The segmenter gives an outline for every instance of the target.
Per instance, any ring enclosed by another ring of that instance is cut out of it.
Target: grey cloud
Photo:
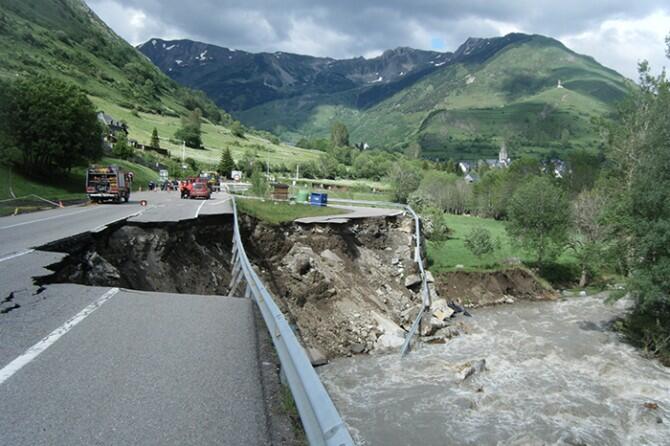
[[[607,19],[638,19],[660,10],[670,12],[667,0],[612,0],[516,1],[460,0],[417,0],[413,1],[391,0],[283,0],[279,1],[265,0],[86,0],[94,10],[102,3],[116,3],[119,7],[118,18],[111,12],[106,18],[114,28],[115,19],[121,23],[124,7],[143,11],[155,26],[148,26],[144,35],[140,29],[132,37],[141,36],[142,41],[151,37],[166,37],[161,34],[154,36],[157,28],[165,30],[165,35],[179,33],[183,37],[250,51],[305,50],[318,51],[320,56],[352,57],[399,46],[410,46],[429,49],[431,37],[441,38],[451,51],[469,36],[493,36],[508,28],[557,37],[579,34],[597,27]]]

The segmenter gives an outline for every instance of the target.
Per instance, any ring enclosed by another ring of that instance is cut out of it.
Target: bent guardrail
[[[233,197],[232,202],[234,221],[232,272],[230,295],[234,292],[243,280],[246,284],[245,297],[254,299],[260,310],[269,332],[294,399],[310,445],[341,446],[355,445],[352,438],[326,390],[314,369],[304,349],[299,342],[283,314],[252,267],[245,252],[240,233],[235,198]]]
[[[397,203],[341,199],[330,199],[331,202],[351,204],[359,204],[400,208],[410,213],[414,219],[415,225],[415,246],[414,259],[419,268],[421,280],[422,307],[418,314],[409,331],[401,348],[401,355],[404,356],[409,352],[412,338],[416,333],[419,327],[424,314],[430,310],[431,302],[423,260],[421,256],[421,241],[420,220],[418,216],[410,206]]]

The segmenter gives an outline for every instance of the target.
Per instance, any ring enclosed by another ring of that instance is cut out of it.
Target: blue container
[[[316,193],[314,192],[310,194],[310,199],[309,201],[311,206],[326,206],[327,204],[327,194],[325,193]]]

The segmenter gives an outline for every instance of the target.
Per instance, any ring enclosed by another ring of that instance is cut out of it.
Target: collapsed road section
[[[114,286],[138,290],[209,295],[227,295],[230,278],[230,254],[232,246],[232,215],[217,215],[176,222],[144,223],[119,222],[98,233],[88,233],[55,242],[39,248],[43,250],[69,253],[62,261],[49,267],[55,274],[37,278],[38,284],[55,283],[74,283],[98,286]]]
[[[246,215],[239,215],[241,237],[250,260],[307,348],[315,366],[337,356],[398,350],[421,307],[420,279],[413,257],[413,220],[405,215],[358,219],[343,223],[288,223],[276,225],[266,223]],[[100,286],[114,286],[139,290],[226,296],[231,278],[231,259],[233,220],[231,215],[218,215],[177,222],[163,223],[119,222],[98,233],[89,233],[50,244],[39,249],[69,253],[62,261],[49,267],[54,273],[37,279],[38,284],[59,283],[75,283]],[[455,312],[438,296],[429,273],[429,286],[434,310],[422,328],[423,340],[440,342],[459,333],[463,326],[448,319]]]

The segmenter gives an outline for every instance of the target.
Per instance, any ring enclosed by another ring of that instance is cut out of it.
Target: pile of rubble
[[[302,339],[315,363],[323,363],[327,358],[377,352],[398,351],[421,308],[420,279],[417,266],[413,260],[414,226],[411,217],[393,217],[368,219],[342,224],[304,224],[270,225],[250,219],[243,224],[252,232],[245,237],[245,246],[252,262],[259,267],[259,272]],[[427,280],[433,303],[430,313],[425,314],[421,326],[420,335],[426,342],[443,342],[465,330],[462,323],[454,323],[453,316],[464,310],[459,306],[440,299],[435,288],[433,275],[427,272]]]

